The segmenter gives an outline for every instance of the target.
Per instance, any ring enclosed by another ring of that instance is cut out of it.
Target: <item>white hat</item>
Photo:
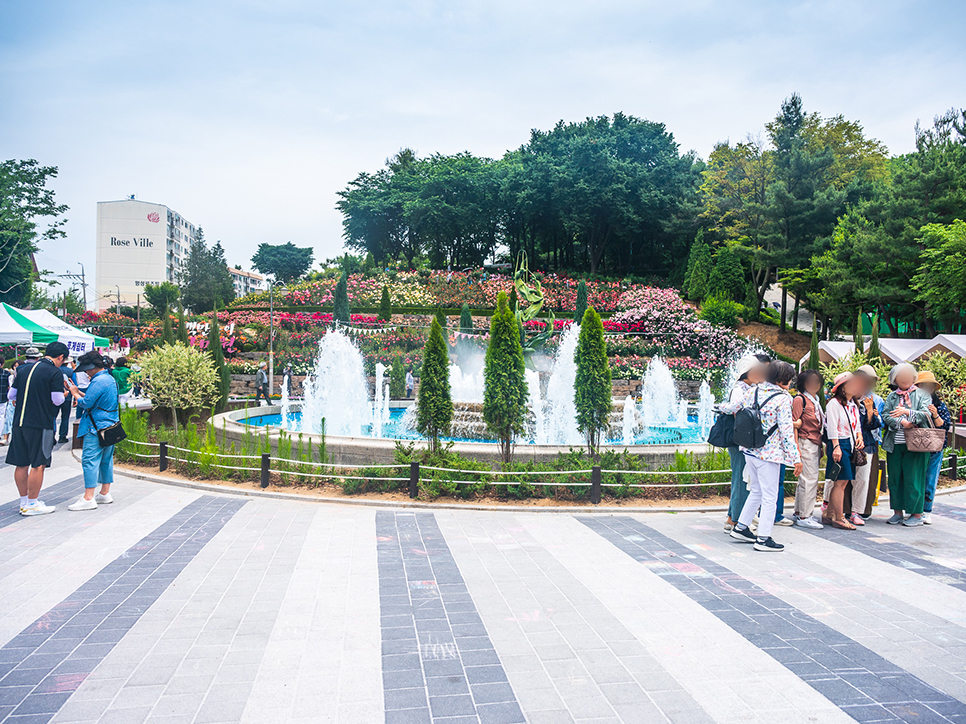
[[[751,370],[759,366],[763,366],[763,363],[753,354],[751,355],[747,355],[739,359],[737,363],[737,374],[739,380]]]

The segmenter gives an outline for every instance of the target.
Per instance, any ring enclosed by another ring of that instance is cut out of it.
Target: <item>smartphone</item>
[[[826,475],[826,481],[834,481],[839,480],[842,472],[842,467],[841,463],[833,461],[831,469],[829,471],[830,475]]]

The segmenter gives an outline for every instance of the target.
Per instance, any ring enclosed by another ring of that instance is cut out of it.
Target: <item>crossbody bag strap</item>
[[[21,412],[19,425],[22,426],[24,420],[26,405],[25,404],[30,386],[32,376],[40,362],[38,360],[32,367],[24,387],[24,398],[21,404]]]
[[[92,408],[88,408],[88,412],[91,413],[95,410],[96,409],[100,409],[106,412],[115,412],[119,414],[119,387],[117,382],[110,373],[108,373],[113,381],[118,392],[118,402],[116,406],[114,411],[107,410],[107,409],[99,406]],[[96,426],[96,423],[94,422],[93,415],[91,414],[90,419],[91,423],[95,430],[99,432],[99,430]]]

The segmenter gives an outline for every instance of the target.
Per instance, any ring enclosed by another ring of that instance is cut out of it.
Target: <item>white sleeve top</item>
[[[849,400],[844,408],[836,398],[831,398],[826,404],[826,430],[829,440],[839,440],[858,441],[862,439],[859,423],[859,409],[853,400]]]

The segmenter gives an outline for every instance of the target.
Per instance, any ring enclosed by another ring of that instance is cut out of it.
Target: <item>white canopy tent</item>
[[[92,350],[96,347],[107,347],[111,344],[108,339],[85,332],[68,324],[46,310],[21,310],[0,302],[0,343],[43,346],[55,341],[60,341],[66,344],[72,355],[79,355]]]

